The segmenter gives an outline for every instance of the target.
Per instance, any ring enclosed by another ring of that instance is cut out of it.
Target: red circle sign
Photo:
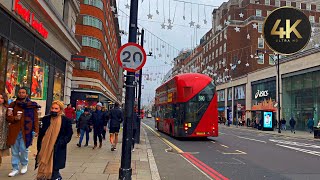
[[[118,62],[122,68],[130,72],[134,72],[139,70],[143,67],[146,62],[146,53],[142,46],[139,45],[135,43],[128,43],[120,47],[117,53],[117,58]]]

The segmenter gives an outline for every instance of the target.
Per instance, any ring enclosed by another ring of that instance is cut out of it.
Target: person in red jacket
[[[76,118],[75,110],[72,108],[71,104],[69,104],[68,103],[67,108],[65,108],[64,112],[66,117],[70,119],[71,120],[73,121],[71,122],[74,122]]]

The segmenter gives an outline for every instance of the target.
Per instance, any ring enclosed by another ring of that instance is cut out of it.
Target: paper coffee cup
[[[21,117],[23,112],[21,111],[17,111],[17,115]]]

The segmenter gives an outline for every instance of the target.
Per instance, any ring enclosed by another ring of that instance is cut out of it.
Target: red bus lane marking
[[[183,153],[184,158],[185,157],[192,162],[198,167],[209,175],[215,179],[220,180],[220,179],[223,180],[229,180],[229,179],[221,174],[204,163],[198,159],[196,158],[192,155],[188,153]]]

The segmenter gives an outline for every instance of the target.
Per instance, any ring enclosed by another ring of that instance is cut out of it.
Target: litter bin
[[[314,127],[314,138],[316,139],[320,139],[320,128]]]

